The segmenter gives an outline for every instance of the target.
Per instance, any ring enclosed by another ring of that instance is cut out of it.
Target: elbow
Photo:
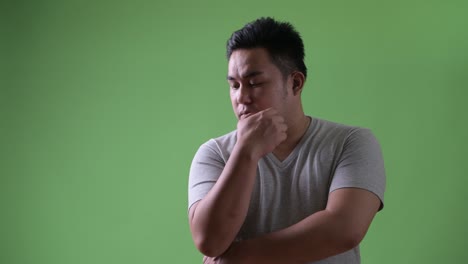
[[[341,240],[342,242],[342,249],[343,251],[347,251],[352,249],[356,247],[360,244],[363,239],[365,235],[365,232],[357,231],[358,230],[354,230],[352,231],[346,232]]]
[[[190,219],[190,227],[193,241],[195,245],[199,252],[208,257],[217,257],[223,254],[231,245],[235,237],[235,233],[232,231],[236,230],[230,227],[233,225],[225,224],[221,225],[216,223],[223,222],[221,221],[210,221],[205,218],[207,217],[196,218],[194,217],[195,213],[195,209],[194,207],[192,215]]]
[[[215,241],[214,239],[210,239],[205,236],[201,235],[194,237],[194,241],[195,245],[200,252],[204,255],[208,257],[217,257],[223,254],[227,249],[229,245],[225,246],[225,245],[226,244],[221,241]]]

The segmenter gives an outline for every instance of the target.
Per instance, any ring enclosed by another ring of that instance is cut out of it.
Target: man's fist
[[[282,116],[273,108],[269,108],[262,111],[252,114],[243,115],[239,121],[237,127],[237,144],[258,159],[271,152],[282,142],[287,138],[287,126]]]

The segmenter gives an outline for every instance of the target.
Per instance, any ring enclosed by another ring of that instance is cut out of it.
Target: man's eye
[[[230,84],[230,88],[233,89],[238,89],[239,88],[239,84]]]

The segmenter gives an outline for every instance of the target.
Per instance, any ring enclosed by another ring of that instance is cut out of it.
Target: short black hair
[[[262,17],[245,25],[244,27],[234,32],[227,42],[227,59],[229,60],[232,53],[238,49],[265,48],[269,53],[273,63],[278,67],[283,74],[285,76],[293,71],[301,71],[307,78],[307,68],[304,62],[305,55],[303,42],[300,35],[290,23],[277,21],[270,17]]]

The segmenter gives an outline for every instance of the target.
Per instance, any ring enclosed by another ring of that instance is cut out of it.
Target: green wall
[[[201,263],[200,255],[192,244],[187,222],[187,176],[193,154],[201,143],[235,128],[235,119],[230,106],[226,76],[225,42],[232,32],[258,16],[270,16],[292,22],[301,33],[305,41],[309,76],[303,96],[306,113],[339,122],[372,128],[383,146],[388,180],[385,209],[378,214],[362,245],[363,263],[462,263],[468,262],[467,193],[467,109],[466,105],[468,82],[468,2],[464,1],[253,1],[25,1],[2,1],[0,5],[0,210],[0,263],[11,264],[172,263]]]

